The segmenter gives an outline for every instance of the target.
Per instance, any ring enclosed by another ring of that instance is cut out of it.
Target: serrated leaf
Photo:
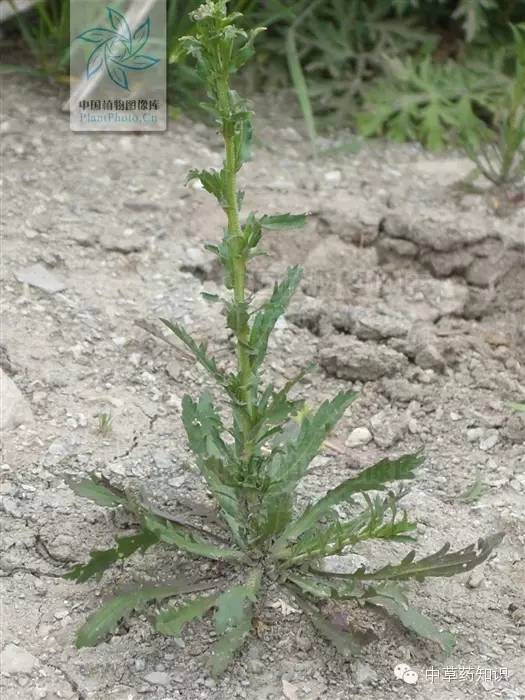
[[[252,575],[245,584],[234,586],[221,594],[217,598],[216,604],[217,610],[215,616],[215,627],[218,634],[223,634],[228,628],[235,627],[241,624],[246,611],[246,607],[251,603],[255,602],[257,593],[260,583],[260,576],[254,578]]]
[[[334,399],[325,401],[313,415],[304,417],[297,439],[288,444],[284,450],[275,454],[269,467],[269,475],[273,482],[269,489],[269,496],[272,497],[282,492],[290,493],[301,478],[305,475],[308,465],[317,454],[326,438],[343,415],[348,406],[356,399],[357,395],[351,392],[340,392]]]
[[[189,593],[206,588],[210,584],[189,583],[185,580],[167,585],[155,586],[142,586],[137,589],[123,593],[112,598],[88,618],[76,635],[76,648],[94,646],[115,630],[120,621],[153,600],[160,600],[180,594]]]
[[[295,539],[315,525],[332,507],[348,500],[356,493],[369,491],[384,490],[386,484],[392,481],[410,479],[415,477],[414,471],[425,460],[422,456],[415,454],[409,454],[393,460],[385,459],[362,471],[358,476],[348,479],[330,491],[316,503],[305,510],[301,516],[287,527],[275,545],[275,551],[288,540]]]
[[[187,182],[195,179],[199,180],[206,191],[216,197],[221,206],[225,204],[225,175],[223,170],[218,171],[196,170],[192,170],[188,173]]]
[[[159,539],[168,544],[175,546],[184,551],[193,554],[216,560],[231,560],[242,561],[246,559],[244,553],[238,550],[215,545],[195,535],[186,532],[172,523],[150,514],[144,514],[144,520],[147,528],[157,535]]]
[[[287,574],[287,580],[297,586],[302,592],[320,599],[329,599],[333,597],[333,589],[329,582],[310,576],[303,576],[296,574]]]
[[[214,607],[217,599],[217,595],[199,597],[184,605],[172,608],[164,611],[158,615],[155,621],[155,629],[162,634],[179,637],[185,625],[195,619],[200,618],[209,610]]]
[[[366,602],[385,609],[389,615],[395,617],[408,629],[414,632],[418,635],[438,643],[447,655],[451,652],[455,644],[455,637],[450,633],[439,629],[432,620],[407,604],[404,604],[394,598],[377,594],[375,595],[366,596]]]
[[[158,536],[149,530],[145,530],[137,534],[117,538],[117,546],[106,550],[93,550],[90,554],[90,560],[85,564],[80,564],[75,566],[71,571],[64,575],[64,579],[74,580],[78,583],[82,583],[94,576],[99,580],[103,572],[115,563],[131,556],[138,550],[144,552],[159,541]]]
[[[262,575],[261,569],[256,568],[251,571],[244,584],[233,588],[220,595],[217,601],[217,611],[215,621],[218,633],[224,632],[220,638],[212,647],[211,652],[207,659],[207,666],[213,676],[218,676],[225,670],[234,657],[235,653],[239,650],[251,628],[253,605],[260,587]]]
[[[106,481],[93,474],[89,478],[76,481],[73,479],[66,479],[66,482],[73,491],[79,496],[86,498],[103,507],[114,507],[127,504],[127,498],[124,492],[113,487]]]
[[[484,538],[480,538],[477,542],[455,552],[449,552],[450,544],[446,544],[437,552],[419,560],[415,560],[415,551],[411,551],[399,565],[388,565],[374,572],[366,572],[363,568],[353,575],[363,580],[406,580],[412,578],[421,581],[428,577],[446,577],[465,572],[470,570],[484,561],[502,540],[505,533],[498,533]]]
[[[190,446],[194,453],[205,458],[215,458],[233,461],[233,456],[230,448],[226,445],[221,436],[224,431],[221,419],[214,406],[209,392],[204,392],[196,403],[188,394],[184,396],[182,402],[182,420],[187,433]]]
[[[244,612],[243,617],[239,625],[231,629],[221,636],[219,640],[212,645],[210,653],[207,655],[206,664],[210,672],[213,677],[219,677],[231,663],[235,655],[243,645],[246,638],[250,631],[252,622],[251,615]]]
[[[198,344],[186,331],[183,327],[176,323],[171,322],[162,318],[159,320],[180,339],[192,353],[197,361],[201,364],[220,385],[224,387],[228,384],[229,377],[222,372],[218,367],[214,358],[210,357],[207,353],[206,345],[204,343]]]
[[[251,121],[248,119],[240,123],[239,132],[236,141],[236,170],[238,171],[244,163],[248,162],[251,158],[252,141],[253,139],[252,126]]]
[[[314,626],[319,632],[323,636],[336,648],[339,654],[345,658],[350,658],[360,656],[364,645],[369,641],[367,637],[358,631],[353,629],[347,624],[345,630],[334,624],[321,614],[316,606],[310,603],[295,593],[295,599],[298,604],[304,611]]]
[[[303,272],[302,268],[296,266],[288,269],[287,276],[285,280],[279,284],[275,285],[272,296],[255,315],[250,334],[249,345],[253,350],[252,365],[252,369],[255,370],[261,365],[266,355],[269,337],[279,317],[283,314],[287,307],[302,278]]]
[[[272,215],[266,215],[260,218],[259,221],[262,227],[270,230],[291,229],[304,227],[307,219],[307,214],[296,214],[284,213],[286,214]]]

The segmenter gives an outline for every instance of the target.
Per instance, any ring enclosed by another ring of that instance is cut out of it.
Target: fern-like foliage
[[[260,251],[264,229],[287,229],[305,224],[304,214],[247,215],[242,221],[236,175],[250,153],[251,111],[230,85],[231,76],[251,57],[256,31],[248,33],[236,26],[237,14],[228,15],[225,0],[207,1],[193,14],[195,29],[181,44],[194,56],[210,96],[210,106],[225,141],[224,167],[218,172],[192,172],[223,208],[227,224],[222,243],[209,246],[223,266],[225,278],[225,317],[236,339],[237,371],[225,374],[203,344],[196,342],[184,328],[169,321],[163,321],[223,391],[230,420],[217,408],[209,391],[196,398],[186,395],[182,403],[182,419],[197,466],[215,500],[224,529],[198,521],[189,514],[158,512],[141,492],[118,489],[96,475],[72,484],[76,493],[102,507],[126,510],[136,525],[134,533],[118,537],[115,547],[93,551],[87,563],[75,566],[66,577],[79,583],[102,575],[108,567],[158,545],[188,556],[224,562],[231,571],[230,584],[220,579],[169,582],[160,586],[147,584],[120,593],[90,616],[77,635],[77,646],[95,645],[113,632],[123,618],[155,601],[161,606],[154,623],[158,633],[177,636],[195,619],[212,614],[217,638],[207,659],[208,667],[215,676],[223,672],[249,635],[257,606],[269,583],[280,585],[289,592],[314,625],[345,657],[359,653],[368,636],[338,628],[324,616],[317,603],[329,599],[352,599],[383,609],[408,628],[450,649],[451,637],[410,607],[399,582],[465,572],[485,560],[502,537],[495,534],[457,552],[447,546],[421,559],[411,552],[400,562],[369,571],[363,568],[337,575],[323,569],[323,558],[342,554],[368,539],[414,542],[415,525],[400,506],[407,482],[413,479],[424,458],[417,454],[384,459],[328,491],[324,496],[297,512],[295,493],[322,445],[357,396],[345,390],[313,410],[304,410],[303,401],[290,395],[302,379],[304,371],[281,387],[263,386],[261,372],[272,331],[301,281],[302,269],[293,266],[260,308],[252,308],[246,289],[247,262]],[[298,430],[288,430],[293,422],[299,423]]]

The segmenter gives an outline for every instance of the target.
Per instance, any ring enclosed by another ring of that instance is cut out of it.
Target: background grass
[[[306,132],[314,144],[317,132],[330,127],[349,127],[365,136],[385,136],[396,141],[417,140],[435,150],[468,139],[470,145],[479,133],[485,138],[504,121],[509,95],[520,78],[518,51],[512,27],[525,23],[525,0],[231,0],[229,8],[243,12],[246,26],[265,25],[269,30],[258,38],[257,60],[245,77],[253,90],[294,89]],[[32,69],[54,80],[68,80],[69,4],[67,0],[40,0],[32,12],[16,15],[4,28],[4,44],[22,44],[29,50]],[[203,95],[202,86],[190,60],[178,51],[178,38],[193,31],[189,15],[202,0],[168,0],[168,41],[170,60],[168,75],[169,101],[178,109],[197,110]],[[25,57],[9,69],[28,70]],[[17,0],[8,0],[15,8]]]

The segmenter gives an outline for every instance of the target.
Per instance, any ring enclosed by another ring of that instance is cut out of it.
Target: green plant
[[[418,140],[431,149],[438,150],[457,139],[458,134],[467,133],[482,122],[476,115],[481,109],[490,114],[507,87],[507,80],[501,72],[489,69],[486,64],[472,64],[466,67],[460,66],[456,62],[436,63],[429,54],[421,58],[394,59],[385,61],[385,77],[374,82],[365,90],[363,107],[356,117],[358,129],[365,136],[384,135],[396,141]]]
[[[236,368],[232,371],[222,370],[203,344],[198,344],[180,325],[164,321],[225,393],[232,423],[226,426],[208,391],[195,400],[186,394],[182,404],[182,419],[201,474],[214,497],[226,530],[204,527],[152,508],[135,490],[119,490],[96,475],[72,485],[76,493],[106,507],[124,508],[138,523],[134,535],[118,538],[114,548],[92,552],[89,562],[77,565],[66,577],[79,583],[100,576],[111,564],[158,544],[195,556],[226,562],[231,566],[228,588],[220,577],[194,581],[181,580],[161,585],[146,584],[119,594],[90,616],[78,633],[77,646],[91,646],[103,640],[124,617],[150,603],[209,589],[213,592],[162,608],[153,622],[158,632],[179,637],[186,624],[213,611],[217,641],[212,645],[208,659],[210,671],[217,676],[226,668],[249,634],[259,602],[269,586],[280,586],[291,595],[315,627],[346,657],[360,652],[362,637],[350,627],[343,629],[324,616],[320,604],[327,600],[354,601],[382,608],[409,628],[450,650],[454,638],[409,606],[402,584],[405,580],[464,573],[486,559],[503,536],[495,534],[453,553],[447,544],[434,554],[417,559],[413,550],[399,563],[335,574],[323,567],[324,557],[343,554],[362,541],[373,539],[413,542],[416,526],[398,506],[406,490],[390,490],[391,482],[411,480],[423,459],[417,454],[383,460],[344,481],[297,514],[294,510],[296,489],[329,434],[356,396],[345,390],[313,411],[305,409],[303,401],[288,396],[309,368],[279,388],[262,383],[262,366],[267,353],[269,336],[301,280],[301,268],[290,267],[286,279],[275,286],[269,301],[254,309],[245,285],[248,260],[259,254],[263,230],[296,228],[305,222],[304,214],[249,215],[241,222],[240,209],[244,194],[237,187],[237,174],[251,153],[251,114],[245,101],[230,86],[231,76],[243,66],[253,53],[253,42],[259,30],[247,33],[234,24],[239,14],[227,14],[225,0],[207,1],[193,15],[196,25],[193,35],[182,39],[185,48],[196,58],[201,76],[208,86],[210,109],[224,138],[225,156],[221,171],[192,171],[189,177],[198,179],[224,210],[227,222],[222,243],[208,246],[224,266],[226,298],[206,297],[225,306],[227,323],[236,338]]]
[[[68,69],[69,57],[70,27],[69,3],[62,0],[39,0],[31,11],[31,16],[25,13],[20,12],[16,0],[7,0],[15,13],[15,18],[21,35],[37,64],[37,70],[43,75],[55,78],[63,78]],[[12,70],[16,70],[19,66],[8,66]]]
[[[105,437],[109,435],[112,431],[112,417],[111,412],[102,412],[97,415],[97,432],[101,435]]]
[[[491,124],[487,124],[478,118],[466,128],[460,129],[460,141],[466,153],[475,164],[479,173],[497,186],[520,181],[525,177],[525,23],[512,27],[514,39],[511,50],[511,61],[514,67],[511,81],[496,110]]]

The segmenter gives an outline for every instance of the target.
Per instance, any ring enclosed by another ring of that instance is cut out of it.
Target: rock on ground
[[[14,382],[4,371],[0,369],[0,430],[6,430],[13,429],[22,424],[32,423],[33,417],[30,405]]]
[[[11,643],[8,643],[0,654],[0,671],[4,674],[30,674],[38,662],[37,658],[24,648]]]
[[[329,345],[320,351],[319,360],[321,365],[328,375],[349,380],[369,381],[376,380],[384,376],[391,376],[402,369],[407,363],[407,359],[400,353],[386,346],[368,342],[364,342],[351,337],[335,337]]]

